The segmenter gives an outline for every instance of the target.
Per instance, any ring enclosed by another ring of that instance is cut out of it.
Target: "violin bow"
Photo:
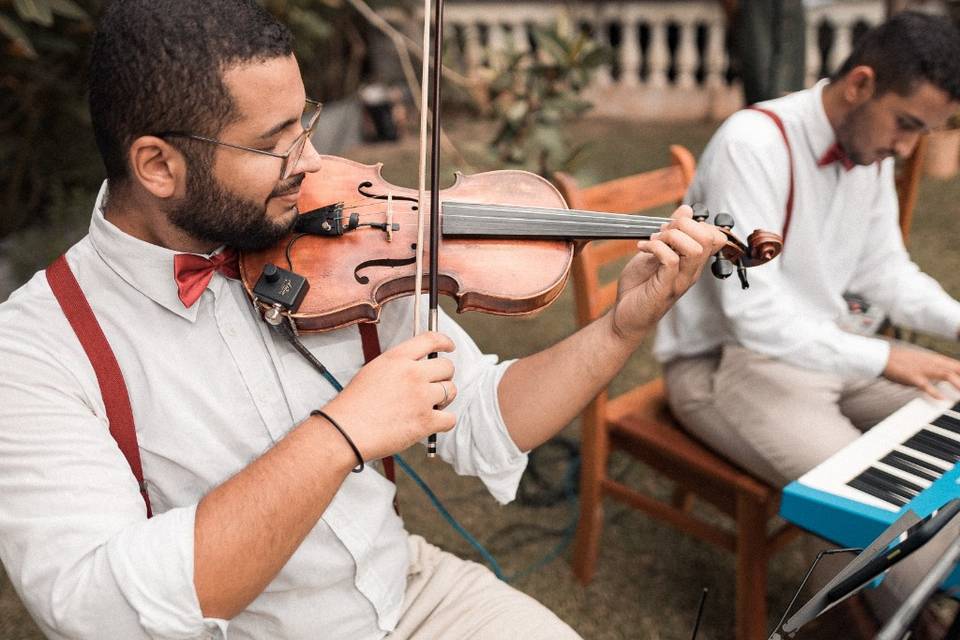
[[[438,283],[440,230],[439,169],[440,135],[440,97],[442,54],[443,0],[436,0],[434,16],[433,51],[433,84],[429,102],[432,113],[431,136],[431,183],[430,214],[428,331],[438,331],[438,308],[439,294]],[[424,18],[420,108],[420,145],[418,195],[418,220],[414,306],[414,336],[419,335],[423,326],[420,314],[422,291],[424,232],[424,215],[426,159],[426,134],[429,81],[430,39],[430,18],[431,0],[424,0]],[[430,434],[427,443],[427,458],[436,458],[436,434]],[[435,358],[439,355],[434,351],[427,358]]]

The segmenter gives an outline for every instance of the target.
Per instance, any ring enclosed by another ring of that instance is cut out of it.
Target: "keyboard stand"
[[[780,629],[775,629],[768,640],[784,640],[795,636],[801,627],[820,615],[833,605],[827,602],[827,593],[837,584],[871,560],[876,554],[889,545],[907,529],[922,519],[913,510],[908,510],[891,525],[819,591],[811,597],[809,601],[785,622]]]

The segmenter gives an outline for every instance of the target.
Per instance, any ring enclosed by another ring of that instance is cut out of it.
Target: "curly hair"
[[[235,106],[223,79],[225,69],[239,63],[289,56],[293,53],[292,33],[252,0],[113,0],[101,18],[94,38],[89,71],[89,104],[94,134],[109,180],[122,182],[129,178],[127,158],[129,146],[137,137],[168,130],[183,130],[214,137],[236,117]],[[212,155],[212,151],[177,140],[189,161],[202,160],[203,154]]]
[[[864,34],[849,57],[834,75],[833,80],[840,79],[854,68],[863,65],[871,67],[875,71],[877,96],[892,91],[900,95],[909,95],[915,88],[918,81],[925,80],[946,93],[955,101],[960,100],[960,32],[947,18],[911,11],[898,14]]]

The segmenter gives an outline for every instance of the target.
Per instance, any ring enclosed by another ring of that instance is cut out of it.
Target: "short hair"
[[[907,10],[897,14],[885,22],[866,32],[855,46],[854,50],[833,77],[834,80],[841,78],[857,66],[866,65],[875,71],[877,96],[891,91],[905,96],[912,93],[918,81],[924,80],[947,93],[953,101],[960,100],[960,31],[946,18]]]
[[[109,180],[124,181],[129,177],[127,157],[129,146],[137,137],[168,131],[187,131],[198,135],[215,136],[237,116],[232,98],[223,81],[223,72],[232,65],[287,56],[293,54],[293,38],[291,33],[253,0],[114,0],[107,8],[98,25],[91,54],[89,78],[89,104],[93,129]],[[187,141],[177,140],[190,161],[195,154],[187,153]]]

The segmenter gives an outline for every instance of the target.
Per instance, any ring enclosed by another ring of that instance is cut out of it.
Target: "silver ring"
[[[443,398],[441,402],[437,405],[442,407],[446,405],[449,397],[447,388],[444,381],[440,381],[441,386],[443,390]]]

